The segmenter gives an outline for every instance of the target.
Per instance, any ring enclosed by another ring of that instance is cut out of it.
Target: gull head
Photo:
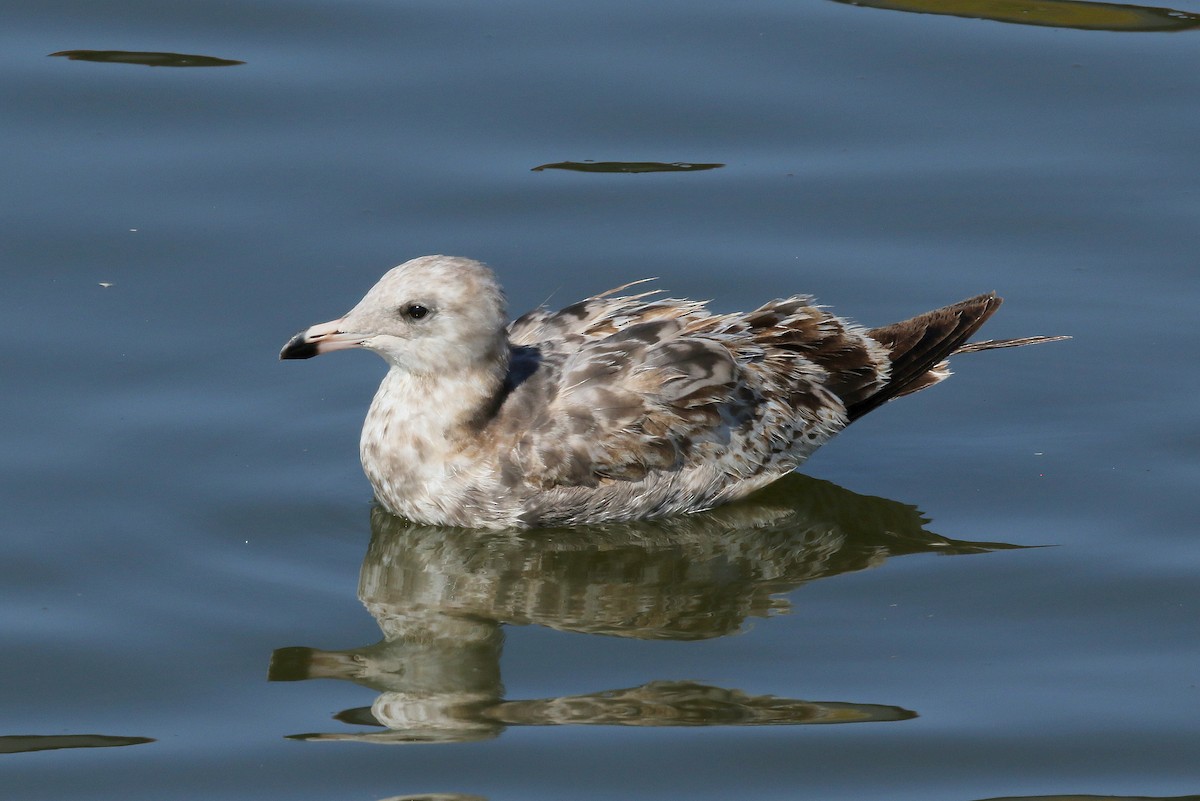
[[[304,359],[331,351],[359,347],[376,352],[392,366],[415,373],[430,374],[472,369],[501,360],[507,353],[505,330],[507,315],[503,293],[491,270],[480,262],[464,258],[435,255],[413,259],[388,271],[344,317],[303,330],[286,344],[280,354],[280,359]]]

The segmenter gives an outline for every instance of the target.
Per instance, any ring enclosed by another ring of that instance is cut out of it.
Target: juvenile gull
[[[360,445],[361,461],[379,502],[391,512],[419,523],[493,528],[562,525],[641,519],[703,510],[741,497],[789,473],[845,426],[889,400],[934,385],[950,375],[945,359],[952,354],[1055,340],[1063,337],[1032,337],[964,344],[1002,303],[995,294],[985,294],[881,328],[866,329],[835,316],[802,295],[773,300],[748,313],[714,314],[702,302],[659,297],[655,291],[621,295],[633,282],[554,312],[540,307],[508,324],[504,294],[490,269],[475,260],[427,255],[391,269],[345,317],[300,331],[282,350],[281,359],[302,359],[357,346],[377,352],[390,365],[365,419]]]

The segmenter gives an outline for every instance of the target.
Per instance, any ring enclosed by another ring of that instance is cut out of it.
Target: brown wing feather
[[[713,315],[696,302],[664,300],[644,305],[640,298],[593,298],[554,314],[527,315],[511,327],[514,340],[523,343],[553,335],[534,345],[548,357],[548,369],[518,389],[552,397],[533,417],[509,427],[522,429],[509,457],[511,474],[540,489],[562,486],[594,486],[605,481],[638,481],[653,471],[677,471],[703,463],[716,464],[734,480],[770,470],[788,471],[802,458],[793,451],[802,437],[805,454],[846,424],[841,397],[856,399],[877,392],[887,371],[886,353],[863,333],[800,297],[772,301],[746,315]]]
[[[593,486],[605,479],[639,480],[652,470],[678,469],[704,428],[721,422],[703,403],[685,396],[704,390],[703,386],[688,390],[686,374],[665,365],[681,344],[674,340],[682,325],[678,321],[662,320],[631,325],[609,336],[588,341],[563,362],[553,399],[520,438],[513,452],[527,481],[541,489],[557,486]],[[733,380],[733,363],[727,351],[711,351],[712,373],[725,373],[722,383]],[[693,352],[703,345],[687,343]]]

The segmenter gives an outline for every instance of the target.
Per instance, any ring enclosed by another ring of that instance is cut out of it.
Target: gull
[[[360,441],[361,462],[379,503],[390,512],[417,523],[478,528],[527,528],[638,520],[699,511],[738,499],[788,474],[849,423],[896,397],[922,390],[947,378],[949,355],[1065,339],[1045,336],[966,343],[1002,302],[994,293],[983,294],[882,328],[865,328],[833,315],[804,294],[769,301],[751,312],[723,314],[708,311],[706,302],[662,297],[656,290],[623,294],[639,280],[554,311],[539,307],[508,324],[505,296],[492,270],[476,260],[437,255],[415,258],[388,271],[344,317],[302,330],[283,347],[280,359],[300,359],[347,348],[365,348],[383,357],[389,368],[367,413]]]

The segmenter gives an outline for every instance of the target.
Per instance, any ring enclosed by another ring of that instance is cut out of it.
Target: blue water
[[[1186,796],[1199,793],[1200,546],[1196,526],[1200,418],[1194,341],[1200,208],[1200,27],[1170,33],[1038,27],[971,18],[993,3],[947,3],[968,16],[918,14],[832,2],[628,4],[75,2],[9,3],[0,33],[3,267],[0,426],[0,757],[4,798],[384,799],[442,792],[497,799],[617,798],[938,799]],[[690,522],[572,535],[476,538],[372,522],[370,490],[357,464],[358,427],[383,365],[360,352],[280,365],[275,355],[294,331],[345,312],[388,266],[433,251],[488,260],[505,283],[513,311],[565,303],[641,276],[727,311],[801,291],[866,324],[882,324],[992,288],[1007,298],[985,335],[1073,334],[1071,342],[960,358],[948,383],[856,422],[768,499]],[[182,68],[46,57],[77,49],[203,54],[244,65]],[[602,173],[533,167],[565,161],[723,164],[704,171]],[[1063,3],[1083,20],[1106,9]]]

